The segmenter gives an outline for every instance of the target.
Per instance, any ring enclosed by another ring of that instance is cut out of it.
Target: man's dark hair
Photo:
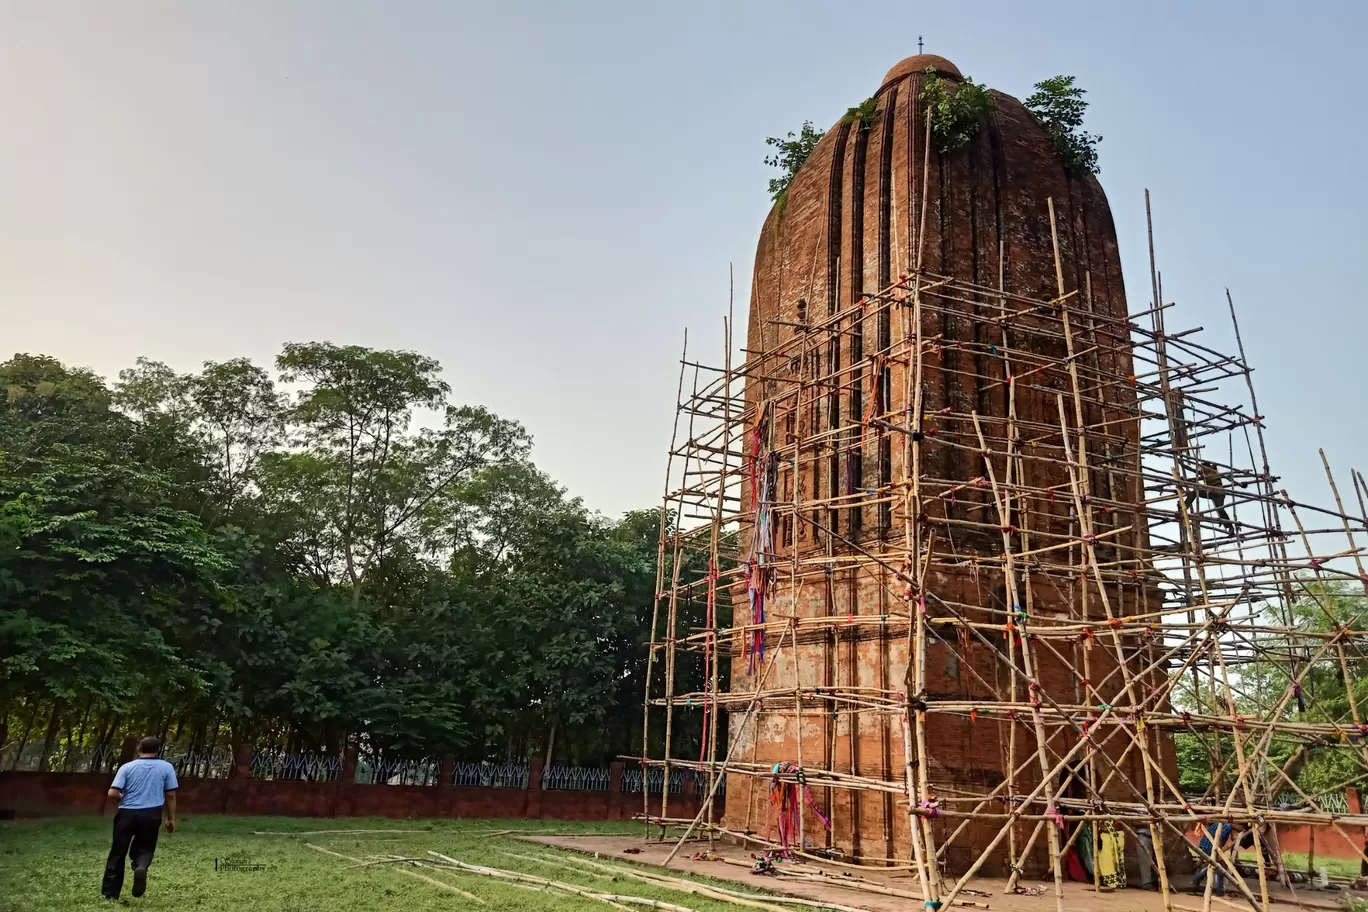
[[[139,744],[139,754],[159,754],[162,748],[162,740],[154,736],[147,736]]]

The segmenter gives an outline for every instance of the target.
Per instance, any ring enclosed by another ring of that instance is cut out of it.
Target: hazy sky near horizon
[[[756,236],[769,207],[764,140],[811,119],[822,129],[875,90],[889,66],[917,50],[917,36],[977,80],[1021,98],[1044,77],[1071,73],[1090,94],[1089,130],[1102,134],[1101,175],[1116,221],[1132,311],[1150,300],[1142,189],[1152,189],[1165,298],[1179,302],[1168,329],[1205,325],[1219,348],[1230,342],[1224,287],[1236,297],[1275,464],[1296,496],[1328,500],[1315,447],[1324,445],[1338,471],[1365,469],[1361,382],[1368,329],[1363,218],[1368,209],[1362,45],[1368,14],[1358,3],[1158,3],[610,2],[201,2],[0,0],[0,353],[43,352],[112,377],[142,354],[190,371],[206,360],[245,356],[268,365],[285,341],[319,340],[418,350],[442,360],[455,397],[521,420],[535,436],[537,464],[607,515],[659,501],[683,328],[703,358],[719,358],[730,262],[735,264],[738,321],[743,324]]]

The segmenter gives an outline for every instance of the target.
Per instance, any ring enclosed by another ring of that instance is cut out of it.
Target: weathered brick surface
[[[1088,322],[1086,312],[1123,318],[1127,310],[1115,233],[1105,194],[1094,177],[1069,178],[1055,159],[1039,124],[1017,99],[994,91],[994,117],[967,147],[925,160],[925,113],[917,103],[927,66],[950,78],[959,74],[950,62],[927,54],[895,65],[878,93],[879,117],[870,125],[835,124],[789,187],[785,208],[771,212],[758,241],[747,341],[749,352],[772,350],[801,331],[800,300],[810,322],[860,306],[861,299],[914,270],[920,246],[923,269],[1033,298],[1055,298],[1057,283],[1047,199],[1054,198],[1064,291],[1072,291],[1079,347],[1095,347],[1089,366],[1121,379],[1134,372],[1125,345]],[[833,713],[806,705],[801,732],[792,712],[764,712],[744,730],[732,718],[732,757],[766,763],[786,760],[898,781],[905,767],[901,721],[896,715]],[[928,314],[918,332],[942,344],[927,362],[925,411],[979,412],[988,436],[1005,436],[1007,405],[1005,362],[983,355],[983,345],[996,341],[996,300],[976,297],[949,315]],[[839,391],[796,404],[761,379],[747,383],[747,405],[771,404],[776,448],[821,433],[833,423],[844,425],[871,401],[878,354],[904,337],[900,325],[866,315],[831,348],[824,333],[804,363],[789,366],[815,377],[860,365]],[[786,646],[764,687],[906,689],[908,650],[905,626],[871,638],[840,631]],[[948,795],[987,793],[1003,777],[1012,724],[933,713],[927,722],[931,787]],[[832,845],[857,858],[911,857],[908,817],[900,797],[820,789],[819,800],[834,821],[828,837],[810,812],[804,827],[813,845]],[[771,599],[771,614],[805,617],[906,614],[901,585],[888,572],[834,568],[824,580],[806,581],[796,594],[783,583]],[[882,449],[893,480],[909,477],[902,447],[869,430],[846,437],[829,457],[816,449],[796,478],[800,500],[828,497],[833,482],[845,492],[878,486]],[[1067,372],[1051,366],[1016,381],[1017,429],[1033,440],[1031,453],[1060,461],[1033,465],[1028,484],[1069,490],[1059,437],[1058,393],[1072,390]],[[1006,683],[1006,671],[984,645],[932,643],[928,654],[928,696],[988,701]],[[988,562],[932,573],[928,590],[964,606],[969,619],[1000,621],[1008,606],[1003,574]],[[972,424],[946,419],[923,447],[923,478],[943,487],[985,474]],[[1081,643],[1039,656],[1041,687],[1063,702],[1075,702],[1086,654],[1090,680],[1104,680],[1117,661],[1110,640],[1100,633],[1096,645]],[[1001,536],[987,491],[968,490],[929,508],[934,518],[984,523],[985,529],[963,526],[962,539],[938,545],[969,556],[1001,554]],[[1110,428],[1096,445],[1133,460],[1139,435],[1133,390],[1084,388],[1085,422]],[[1104,618],[1095,586],[1032,576],[1036,615],[1072,618]],[[1144,524],[1135,482],[1094,469],[1097,532]],[[726,822],[733,829],[765,835],[775,822],[764,781],[734,775],[728,782]],[[876,505],[820,512],[843,536],[872,544],[903,532],[901,505],[893,504],[885,532]],[[1068,494],[1032,506],[1031,528],[1061,535],[1077,534]],[[946,855],[951,870],[968,865],[1001,825],[974,821]],[[777,538],[813,555],[830,544],[813,524],[782,525]],[[1126,614],[1154,596],[1135,584],[1107,588],[1114,614]],[[891,362],[891,415],[904,410],[905,365]],[[1018,764],[1035,748],[1034,732],[1024,716],[1015,731]],[[1149,661],[1149,644],[1130,640],[1121,644],[1132,671]],[[1065,343],[1036,339],[1025,346],[1041,358],[1063,359]],[[740,692],[756,687],[742,660],[733,662],[732,688]],[[786,463],[779,469],[778,500],[792,500],[795,481]],[[1127,775],[1143,783],[1142,763],[1133,751],[1120,765]],[[734,589],[737,623],[751,622],[744,592]],[[1035,768],[1018,778],[1020,794],[1040,780]],[[942,840],[960,821],[940,817],[935,828]],[[1054,753],[1073,746],[1059,730],[1048,745]],[[1160,747],[1164,765],[1177,777],[1170,743]],[[1041,870],[1046,860],[1043,841],[1028,867]],[[1119,783],[1105,791],[1110,798],[1135,797]],[[1120,675],[1102,692],[1110,699],[1120,694]],[[1124,734],[1105,750],[1120,759]],[[983,871],[1001,874],[1005,864],[997,857]],[[925,238],[915,244],[925,204]],[[1017,839],[1023,843],[1032,825],[1021,824]],[[1023,316],[1020,337],[1035,323]],[[850,553],[838,540],[832,553]]]

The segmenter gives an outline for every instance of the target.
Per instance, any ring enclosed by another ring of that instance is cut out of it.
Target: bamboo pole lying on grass
[[[251,835],[268,836],[305,836],[326,835],[330,836],[345,835],[402,833],[414,833],[431,832],[431,829],[337,829],[335,830],[284,831],[253,831]]]
[[[646,871],[636,871],[613,865],[608,865],[579,858],[581,863],[600,870],[609,871],[655,885],[751,907],[771,910],[771,912],[792,912],[772,903],[783,903],[841,910],[841,912],[865,912],[855,908],[831,902],[816,901],[783,896],[767,897],[763,900],[756,896],[713,885],[705,885],[684,879]]]
[[[510,857],[558,868],[584,873],[601,880],[613,880],[612,876],[580,871],[572,865],[562,862],[541,857],[510,852],[500,850],[500,854]]]
[[[629,903],[667,910],[667,912],[695,912],[690,908],[651,899],[598,892],[571,884],[485,866],[468,864],[429,849],[428,854],[440,860],[445,866],[465,872],[507,881],[512,885],[531,884],[599,901],[616,908],[631,911],[624,903]]]
[[[398,872],[411,876],[438,887],[458,894],[465,898],[481,905],[486,904],[484,900],[477,896],[452,885],[435,879],[421,873],[404,868],[397,868]],[[318,852],[347,860],[357,864],[362,864],[361,860],[322,847],[315,844],[305,842],[305,846]]]
[[[655,886],[665,886],[684,892],[692,893],[725,902],[767,910],[771,912],[792,912],[789,909],[761,902],[753,901],[741,894],[734,896],[726,896],[723,891],[682,880],[671,878],[654,878],[619,869],[613,868],[614,873],[621,873]],[[484,873],[488,872],[488,876],[516,878],[528,878],[532,876],[464,863],[430,850],[428,854],[464,870],[476,873]],[[587,861],[583,862],[591,866],[604,867]],[[581,889],[576,887],[572,891],[577,892]],[[674,883],[664,883],[668,880]]]

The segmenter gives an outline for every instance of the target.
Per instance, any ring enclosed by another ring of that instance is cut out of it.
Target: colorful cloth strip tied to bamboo
[[[805,773],[797,763],[783,760],[772,767],[773,776],[770,785],[769,801],[776,808],[779,842],[787,858],[792,856],[792,845],[799,840],[797,848],[801,850],[800,826],[803,800],[807,803],[827,831],[831,829],[830,821],[816,803],[808,786]],[[795,780],[788,780],[785,776],[793,776]]]

